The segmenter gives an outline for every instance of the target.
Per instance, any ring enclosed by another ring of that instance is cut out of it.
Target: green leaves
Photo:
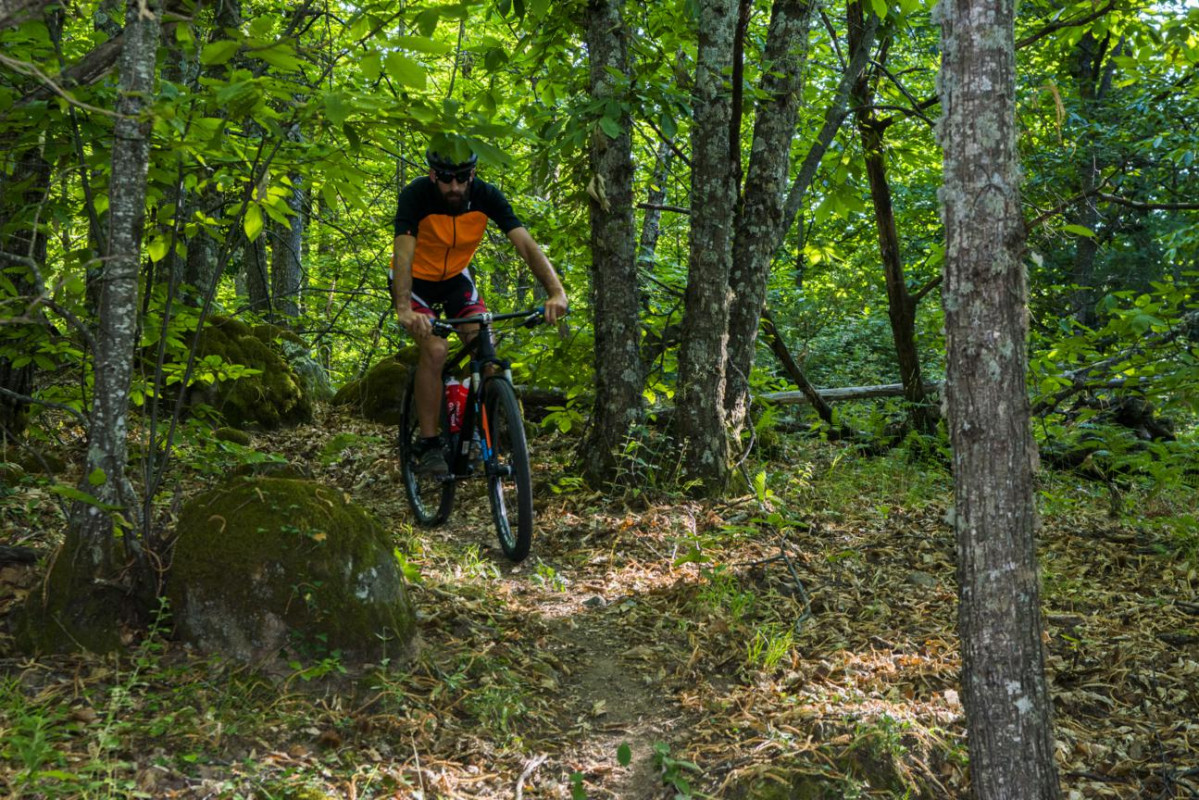
[[[392,42],[402,49],[436,55],[442,55],[453,51],[451,46],[424,36],[394,36]]]
[[[255,241],[262,231],[264,226],[262,211],[259,205],[251,202],[247,206],[245,215],[243,221],[243,228],[247,239],[251,242]]]
[[[230,40],[221,40],[207,45],[201,50],[200,63],[205,66],[218,65],[228,62],[236,53],[241,45],[237,42]]]
[[[385,57],[385,64],[388,75],[394,80],[402,85],[424,90],[427,84],[427,78],[425,70],[413,59],[399,52],[392,52]]]

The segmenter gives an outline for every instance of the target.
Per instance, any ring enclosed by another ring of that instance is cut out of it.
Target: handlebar
[[[486,326],[496,322],[523,318],[522,326],[530,328],[545,321],[544,306],[526,310],[499,314],[490,312],[486,312],[465,317],[432,320],[433,334],[445,338],[454,331],[456,325],[476,323]]]

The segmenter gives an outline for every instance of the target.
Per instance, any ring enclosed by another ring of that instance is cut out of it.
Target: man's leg
[[[416,409],[422,438],[438,436],[441,396],[443,389],[441,374],[448,352],[448,342],[439,336],[428,335],[420,343],[420,352],[416,373],[415,394]]]

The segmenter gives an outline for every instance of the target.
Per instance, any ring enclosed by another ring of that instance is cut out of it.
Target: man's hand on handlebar
[[[399,323],[405,329],[419,342],[432,333],[432,322],[430,316],[415,311],[410,309],[400,309],[397,313]]]
[[[550,296],[546,301],[544,305],[544,313],[545,321],[549,324],[553,324],[566,315],[568,308],[568,302],[564,293]]]

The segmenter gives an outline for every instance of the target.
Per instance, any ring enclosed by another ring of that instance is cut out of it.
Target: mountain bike
[[[446,338],[461,324],[478,324],[473,340],[448,357],[442,373],[443,386],[457,379],[465,364],[469,364],[466,396],[455,418],[445,390],[440,393],[440,441],[450,471],[445,475],[422,473],[417,464],[421,432],[415,406],[415,369],[409,378],[401,408],[399,439],[402,477],[409,503],[419,524],[430,527],[445,523],[452,510],[458,482],[476,477],[485,477],[493,521],[504,555],[515,563],[524,559],[530,550],[533,528],[533,509],[531,475],[522,411],[512,382],[510,362],[498,356],[491,335],[493,323],[519,320],[521,325],[531,328],[545,320],[541,308],[502,314],[487,313],[433,321],[433,334]]]

